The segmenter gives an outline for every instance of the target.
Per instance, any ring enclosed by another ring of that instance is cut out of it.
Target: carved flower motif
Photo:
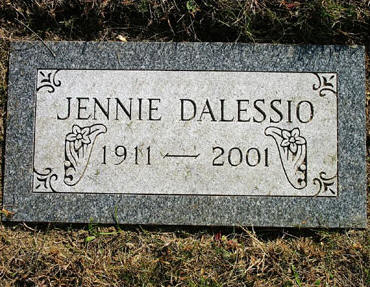
[[[91,141],[88,135],[89,133],[89,129],[90,128],[86,127],[82,129],[78,126],[77,125],[73,125],[72,129],[72,133],[67,134],[66,140],[72,142],[74,142],[74,147],[77,152],[80,148],[81,148],[83,144],[89,144],[92,142]]]
[[[302,145],[306,143],[306,140],[302,137],[300,136],[300,132],[298,128],[294,128],[294,129],[290,131],[286,130],[282,130],[282,134],[283,140],[281,143],[281,146],[284,147],[288,147],[289,149],[292,153],[296,153],[298,148],[298,145]]]

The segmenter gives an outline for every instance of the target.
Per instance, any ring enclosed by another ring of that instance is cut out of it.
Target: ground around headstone
[[[5,286],[123,286],[174,286],[369,286],[369,230],[298,230],[280,229],[276,230],[257,229],[248,231],[216,228],[212,229],[162,228],[150,229],[95,225],[12,224],[1,222],[0,227],[0,285]],[[90,2],[74,1],[39,1],[32,3],[17,1],[0,1],[0,112],[4,115],[7,92],[7,72],[10,40],[38,40],[36,34],[45,40],[182,41],[221,41],[262,42],[367,45],[367,54],[369,39],[369,9],[366,1],[245,1],[242,6],[238,1],[179,1],[94,1]],[[10,209],[0,211],[10,216]],[[4,141],[4,131],[1,127],[1,140]],[[367,103],[370,94],[367,83]],[[370,68],[367,68],[367,82]],[[31,32],[27,26],[37,33]]]

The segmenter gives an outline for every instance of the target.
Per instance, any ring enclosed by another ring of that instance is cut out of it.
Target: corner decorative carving
[[[335,96],[337,95],[337,75],[332,73],[312,73],[317,77],[318,81],[318,84],[313,84],[313,90],[318,91],[319,91],[319,96],[323,97],[328,95],[331,94]]]
[[[61,81],[56,79],[56,76],[59,71],[60,70],[39,70],[38,75],[38,85],[36,90],[39,91],[42,89],[47,89],[48,93],[52,93],[54,92],[56,87],[60,87],[61,85]]]
[[[319,176],[313,179],[313,184],[318,186],[318,192],[314,195],[316,196],[323,193],[327,193],[329,191],[332,195],[336,195],[337,193],[337,189],[335,186],[337,175],[331,176],[333,177],[329,177],[325,174],[327,173],[323,171],[319,173]]]
[[[34,169],[35,179],[36,180],[35,189],[36,191],[49,192],[57,192],[53,187],[52,183],[58,180],[58,175],[54,173],[52,169],[50,168],[45,168],[43,172],[39,172]]]

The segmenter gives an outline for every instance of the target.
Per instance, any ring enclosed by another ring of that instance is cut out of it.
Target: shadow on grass
[[[328,233],[340,235],[346,234],[349,229],[344,229],[336,228],[332,229],[322,228],[267,228],[257,227],[259,228],[236,226],[232,227],[218,226],[193,226],[153,225],[126,225],[100,224],[92,222],[88,224],[46,223],[24,223],[0,222],[4,227],[14,229],[29,230],[27,231],[46,233],[52,230],[60,230],[65,232],[83,230],[89,231],[100,228],[105,229],[115,229],[116,232],[131,232],[139,234],[151,233],[155,234],[166,233],[172,233],[178,238],[184,238],[188,237],[199,238],[204,235],[213,236],[218,240],[218,236],[225,236],[229,238],[248,236],[254,236],[262,241],[273,241],[280,238],[293,238],[297,239],[306,237],[311,239],[315,242],[321,242],[324,234]]]

